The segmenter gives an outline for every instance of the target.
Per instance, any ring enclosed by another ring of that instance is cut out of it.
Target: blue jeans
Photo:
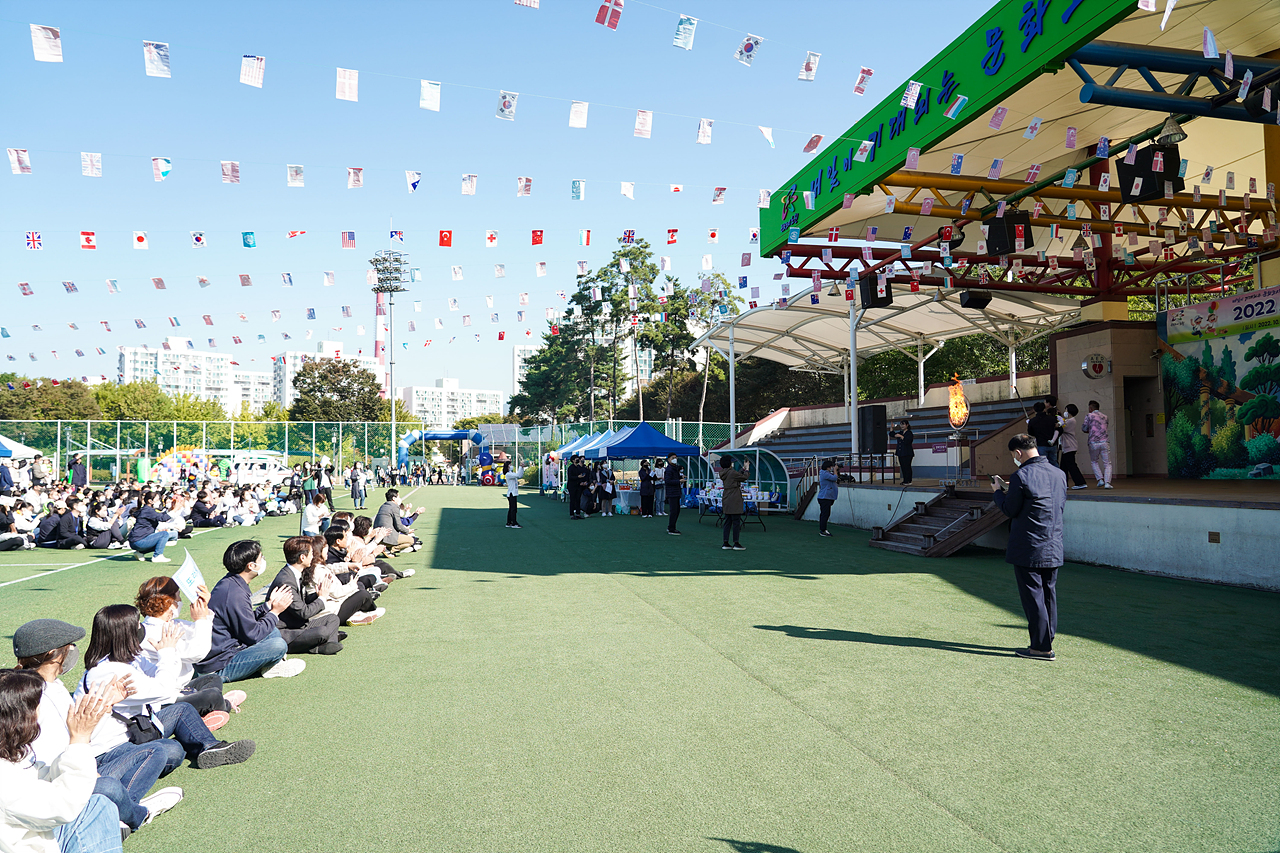
[[[115,806],[104,796],[94,794],[74,821],[57,827],[54,834],[61,853],[115,853],[122,850],[121,835]]]
[[[166,546],[170,540],[170,531],[157,531],[138,540],[131,540],[129,544],[133,550],[144,553],[149,550],[153,550],[153,556],[162,556]]]
[[[272,633],[265,639],[235,654],[220,672],[223,681],[228,683],[250,678],[281,661],[287,652],[287,645],[277,629],[273,629]]]
[[[98,778],[93,792],[106,797],[117,807],[119,818],[135,830],[141,826],[147,815],[147,809],[139,804],[159,778],[167,774],[182,764],[184,752],[180,745],[171,740],[161,739],[145,744],[120,744],[97,757]]]
[[[1058,457],[1057,448],[1052,446],[1039,446],[1038,444],[1037,449],[1038,454],[1047,458],[1052,465],[1057,466],[1058,462]]]
[[[193,757],[203,751],[216,745],[219,741],[208,729],[194,706],[184,702],[177,702],[162,708],[154,714],[160,725],[165,738],[171,737],[181,745],[188,756]]]

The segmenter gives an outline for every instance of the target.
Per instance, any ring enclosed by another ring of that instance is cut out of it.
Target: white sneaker
[[[168,563],[172,562],[172,559],[161,555],[159,556],[155,556],[151,558],[151,562],[156,563]]]
[[[139,803],[148,809],[148,814],[142,825],[144,826],[150,823],[157,817],[174,808],[184,797],[183,789],[177,787],[168,787],[141,799]]]
[[[1098,479],[1096,486],[1100,488],[1104,487],[1104,482],[1100,479]]]
[[[79,543],[74,546],[73,550],[82,550],[86,547],[83,543]]]
[[[413,569],[404,569],[399,572],[405,577],[409,577],[413,576],[417,571]]]
[[[108,546],[108,550],[118,550],[123,547],[122,543],[113,541]]]
[[[1112,484],[1106,482],[1103,486],[1104,489],[1111,489],[1113,488]]]
[[[306,662],[299,659],[284,659],[261,674],[264,678],[293,677],[301,673],[306,668]]]

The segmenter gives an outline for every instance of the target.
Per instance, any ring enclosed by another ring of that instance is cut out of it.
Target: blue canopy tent
[[[612,430],[608,430],[596,436],[593,440],[584,443],[575,448],[573,452],[585,456],[586,451],[593,447],[597,447],[610,441],[617,434]]]
[[[555,452],[563,457],[566,453],[572,453],[596,440],[600,437],[601,433],[592,433],[580,437],[563,445]]]
[[[698,447],[682,443],[666,436],[645,421],[635,427],[621,431],[612,441],[600,443],[584,452],[585,457],[595,459],[610,459],[664,457],[673,454],[683,457],[698,456],[701,452]]]

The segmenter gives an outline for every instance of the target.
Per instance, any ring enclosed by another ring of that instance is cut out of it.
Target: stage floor
[[[1151,478],[1121,478],[1113,481],[1113,490],[1100,489],[1090,479],[1088,489],[1068,491],[1068,500],[1103,501],[1134,503],[1213,506],[1280,510],[1280,480],[1190,480]],[[940,480],[917,478],[907,490],[934,492],[942,488]],[[840,483],[845,487],[873,488],[898,491],[903,488],[901,484],[885,483]],[[964,490],[972,490],[974,486],[966,486]]]

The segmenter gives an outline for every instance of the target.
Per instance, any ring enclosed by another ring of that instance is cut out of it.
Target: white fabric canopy
[[[38,453],[38,451],[15,440],[0,435],[0,444],[9,450],[13,461],[24,459],[33,459]]]

